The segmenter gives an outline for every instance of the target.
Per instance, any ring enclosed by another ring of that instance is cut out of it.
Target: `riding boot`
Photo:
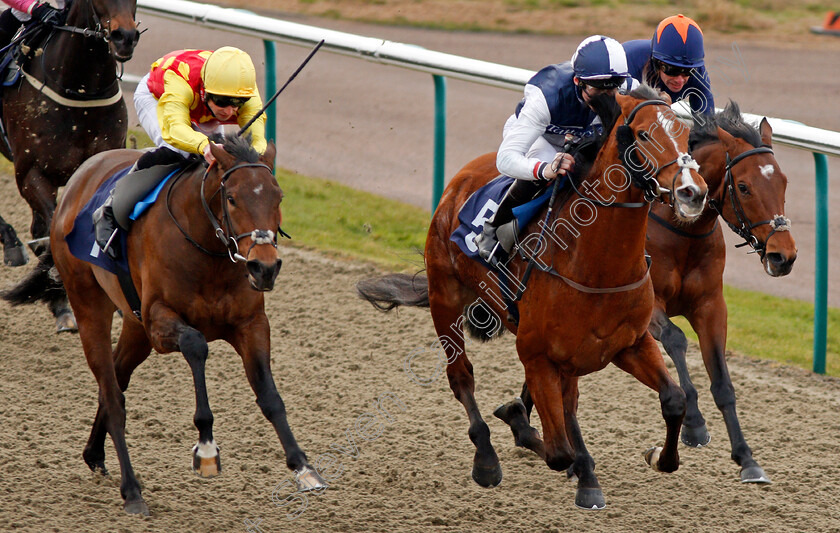
[[[104,204],[95,210],[92,216],[94,228],[94,234],[95,240],[100,249],[111,259],[116,261],[119,257],[119,252],[114,242],[117,233],[121,228],[115,217],[113,209],[113,191]]]
[[[145,152],[134,164],[127,174],[119,181],[103,205],[94,212],[92,217],[94,226],[95,239],[101,250],[114,260],[119,259],[119,250],[113,241],[117,233],[120,229],[127,234],[131,226],[131,220],[128,216],[136,203],[140,200],[159,183],[160,174],[154,171],[144,173],[141,171],[160,165],[170,165],[182,163],[185,159],[181,154],[166,147],[161,147]],[[115,203],[118,208],[115,212]]]
[[[496,266],[499,262],[498,251],[501,247],[495,232],[500,226],[509,222],[514,218],[513,209],[533,199],[545,187],[545,182],[520,179],[516,179],[505,194],[493,216],[484,223],[482,233],[473,240],[478,248],[479,255],[492,266]]]

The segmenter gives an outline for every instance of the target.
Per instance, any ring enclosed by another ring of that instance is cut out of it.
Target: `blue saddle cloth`
[[[513,183],[515,179],[505,176],[499,176],[473,193],[463,206],[458,216],[460,224],[450,237],[451,241],[455,242],[466,256],[489,268],[487,264],[478,254],[478,249],[473,240],[481,233],[485,221],[492,217],[498,208],[502,198]],[[524,228],[548,202],[553,188],[549,187],[544,193],[533,200],[513,209],[514,216],[517,220],[519,228]]]
[[[118,231],[112,246],[117,246],[121,251],[119,260],[115,261],[101,251],[95,240],[92,216],[94,211],[104,203],[119,180],[128,174],[130,166],[117,172],[106,180],[94,194],[92,198],[77,215],[73,229],[65,238],[72,256],[100,267],[116,275],[118,268],[128,273],[127,252],[127,233],[122,230]],[[165,178],[136,205],[129,216],[130,220],[136,220],[154,203],[163,187],[175,172],[174,171]]]

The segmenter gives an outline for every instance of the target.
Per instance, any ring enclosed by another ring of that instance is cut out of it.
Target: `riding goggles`
[[[684,76],[688,77],[692,74],[693,68],[676,66],[661,61],[657,61],[659,69],[666,75],[672,77],[680,76]]]
[[[211,94],[207,94],[207,99],[211,101],[216,105],[223,108],[232,106],[238,108],[243,106],[251,97],[233,97],[221,95]]]
[[[611,77],[613,78],[601,79],[581,79],[582,83],[595,89],[608,90],[614,89],[619,87],[625,83],[626,78],[622,77]]]

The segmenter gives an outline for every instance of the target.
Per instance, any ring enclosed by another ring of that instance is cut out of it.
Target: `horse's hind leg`
[[[430,308],[435,328],[447,361],[446,371],[450,387],[455,397],[464,407],[469,419],[468,435],[476,448],[472,473],[472,479],[482,487],[494,487],[502,482],[502,472],[497,455],[491,443],[489,427],[483,419],[474,396],[475,385],[472,365],[464,352],[465,342],[462,324],[465,319],[462,313],[463,307],[458,297],[461,293],[461,287],[450,278],[442,283],[435,283],[433,276],[433,270],[429,270]]]
[[[2,242],[4,250],[3,251],[4,256],[3,261],[6,266],[22,266],[28,262],[28,256],[22,243],[19,239],[13,227],[0,216],[0,242]]]
[[[666,424],[666,439],[663,447],[650,449],[645,455],[646,461],[656,470],[664,472],[673,472],[679,468],[679,453],[678,449],[679,433],[685,413],[686,405],[685,394],[669,375],[656,342],[650,334],[646,332],[643,338],[634,346],[621,351],[611,361],[659,394],[662,414]]]
[[[151,347],[142,325],[132,320],[125,320],[122,329],[118,343],[114,351],[114,364],[116,377],[121,391],[125,392],[129,384],[132,373],[150,355]],[[105,456],[104,445],[106,433],[104,405],[100,402],[89,440],[83,452],[83,458],[92,471],[108,475],[104,462]]]
[[[80,326],[80,336],[88,364],[96,379],[99,386],[99,399],[101,407],[101,415],[97,417],[111,436],[119,459],[121,474],[120,490],[125,503],[124,508],[127,513],[149,515],[148,507],[142,497],[140,485],[132,469],[125,438],[125,398],[117,379],[111,347],[111,325],[113,313],[113,305],[96,282],[91,274],[79,273],[71,278],[71,282],[66,284],[69,298],[77,310]]]
[[[532,450],[544,459],[545,455],[544,446],[537,429],[531,426],[529,421],[533,403],[527,384],[523,384],[521,396],[500,406],[494,411],[494,415],[509,426],[513,434],[516,446]]]
[[[661,309],[655,308],[648,328],[655,339],[660,341],[673,362],[678,373],[680,384],[686,396],[686,413],[681,434],[681,439],[684,444],[694,447],[701,447],[709,443],[710,439],[704,418],[698,407],[698,393],[690,377],[686,362],[686,354],[688,343],[684,333],[677,327]]]
[[[727,329],[727,319],[725,303],[721,294],[716,302],[702,308],[688,317],[694,329],[697,333],[704,362],[711,381],[711,390],[716,404],[724,418],[731,445],[731,457],[741,467],[740,478],[743,483],[770,483],[770,480],[757,462],[753,459],[751,450],[746,441],[741,429],[736,410],[736,401],[735,394],[725,359],[725,348]]]
[[[270,369],[270,331],[267,318],[263,314],[251,322],[246,329],[239,331],[231,343],[242,358],[244,368],[250,384],[256,396],[256,401],[264,415],[274,427],[285,453],[287,467],[295,472],[295,479],[298,491],[320,491],[328,486],[316,470],[309,465],[305,454],[298,445],[287,420],[287,415],[284,403],[278,392]]]

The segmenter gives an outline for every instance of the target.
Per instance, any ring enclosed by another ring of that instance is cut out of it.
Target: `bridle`
[[[175,224],[188,241],[202,252],[213,257],[227,257],[234,263],[247,261],[246,257],[255,246],[268,244],[277,249],[277,235],[292,238],[279,227],[276,232],[268,229],[255,229],[251,231],[237,234],[233,227],[226,200],[226,183],[235,171],[247,168],[263,168],[271,174],[271,168],[261,163],[240,163],[224,171],[220,179],[219,189],[211,196],[210,201],[218,195],[222,205],[222,219],[218,219],[211,209],[205,195],[205,185],[213,165],[211,164],[203,173],[200,190],[201,203],[216,236],[226,248],[226,252],[214,252],[205,248],[191,237],[177,221],[170,207],[170,199],[175,183],[167,191],[167,211]],[[240,253],[238,241],[249,236],[253,241],[244,256]],[[175,181],[185,174],[183,170]]]
[[[742,247],[748,245],[753,249],[752,253],[758,253],[762,258],[766,250],[766,245],[772,235],[779,231],[790,231],[791,220],[783,215],[774,215],[773,219],[752,223],[747,216],[735,191],[735,186],[731,170],[734,165],[749,156],[765,153],[774,154],[771,147],[765,145],[745,151],[731,160],[728,150],[726,154],[726,162],[724,184],[724,196],[728,196],[739,225],[734,224],[723,216],[722,205],[715,199],[708,200],[710,207],[716,211],[733,231],[746,241],[735,247]],[[762,244],[751,230],[765,224],[769,224],[772,229]]]
[[[684,169],[699,171],[699,165],[687,154],[680,156],[657,168],[657,164],[651,164],[646,157],[643,165],[631,164],[628,160],[628,154],[632,151],[638,154],[639,150],[631,150],[635,142],[635,137],[630,126],[636,115],[643,107],[654,105],[663,105],[671,109],[668,103],[662,100],[655,99],[643,101],[637,104],[624,120],[624,124],[617,128],[616,135],[618,142],[618,155],[623,167],[631,176],[634,185],[642,190],[644,197],[644,202],[605,202],[585,196],[579,190],[573,180],[569,180],[576,193],[582,198],[594,204],[604,207],[612,207],[635,208],[643,207],[657,200],[666,203],[660,197],[664,194],[669,194],[672,205],[674,196],[673,191],[677,179]],[[672,180],[670,189],[666,189],[660,186],[657,178],[664,169],[673,164],[677,165],[677,169]],[[656,172],[652,173],[643,171],[648,166],[656,168]]]

